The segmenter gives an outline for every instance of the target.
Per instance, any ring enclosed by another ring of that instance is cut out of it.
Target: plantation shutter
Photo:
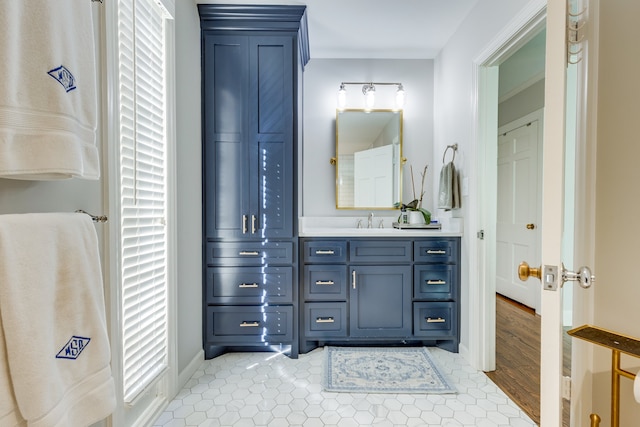
[[[167,339],[167,294],[165,214],[166,206],[166,139],[165,22],[165,12],[154,0],[118,0],[120,125],[121,231],[122,326],[123,336],[123,381],[125,402],[130,403],[156,379],[167,367],[168,358]]]

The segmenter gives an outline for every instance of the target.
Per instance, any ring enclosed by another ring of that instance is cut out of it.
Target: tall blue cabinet
[[[230,350],[276,350],[298,357],[298,325],[297,174],[298,116],[302,69],[308,60],[305,6],[200,5],[199,9],[202,36],[203,218],[204,243],[203,254],[203,341],[206,357],[211,358]]]

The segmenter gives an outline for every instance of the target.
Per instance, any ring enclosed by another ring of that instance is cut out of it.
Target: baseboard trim
[[[176,385],[176,389],[173,394],[174,397],[185,385],[191,378],[196,371],[200,366],[204,360],[204,351],[200,349],[186,367],[178,375],[178,379]]]

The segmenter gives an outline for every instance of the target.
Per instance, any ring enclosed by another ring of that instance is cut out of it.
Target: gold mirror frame
[[[406,160],[403,156],[403,110],[380,109],[376,110],[346,109],[347,110],[336,110],[335,133],[335,156],[329,160],[336,168],[335,181],[336,209],[351,209],[384,210],[397,209],[402,199],[402,167]]]

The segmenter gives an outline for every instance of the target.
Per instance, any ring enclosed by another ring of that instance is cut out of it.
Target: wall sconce
[[[338,94],[338,109],[343,110],[346,106],[347,97],[346,85],[362,85],[362,92],[365,98],[365,105],[366,109],[373,109],[375,102],[376,85],[393,86],[397,86],[395,99],[396,109],[401,109],[404,107],[405,97],[405,92],[402,83],[372,82],[341,82]]]

